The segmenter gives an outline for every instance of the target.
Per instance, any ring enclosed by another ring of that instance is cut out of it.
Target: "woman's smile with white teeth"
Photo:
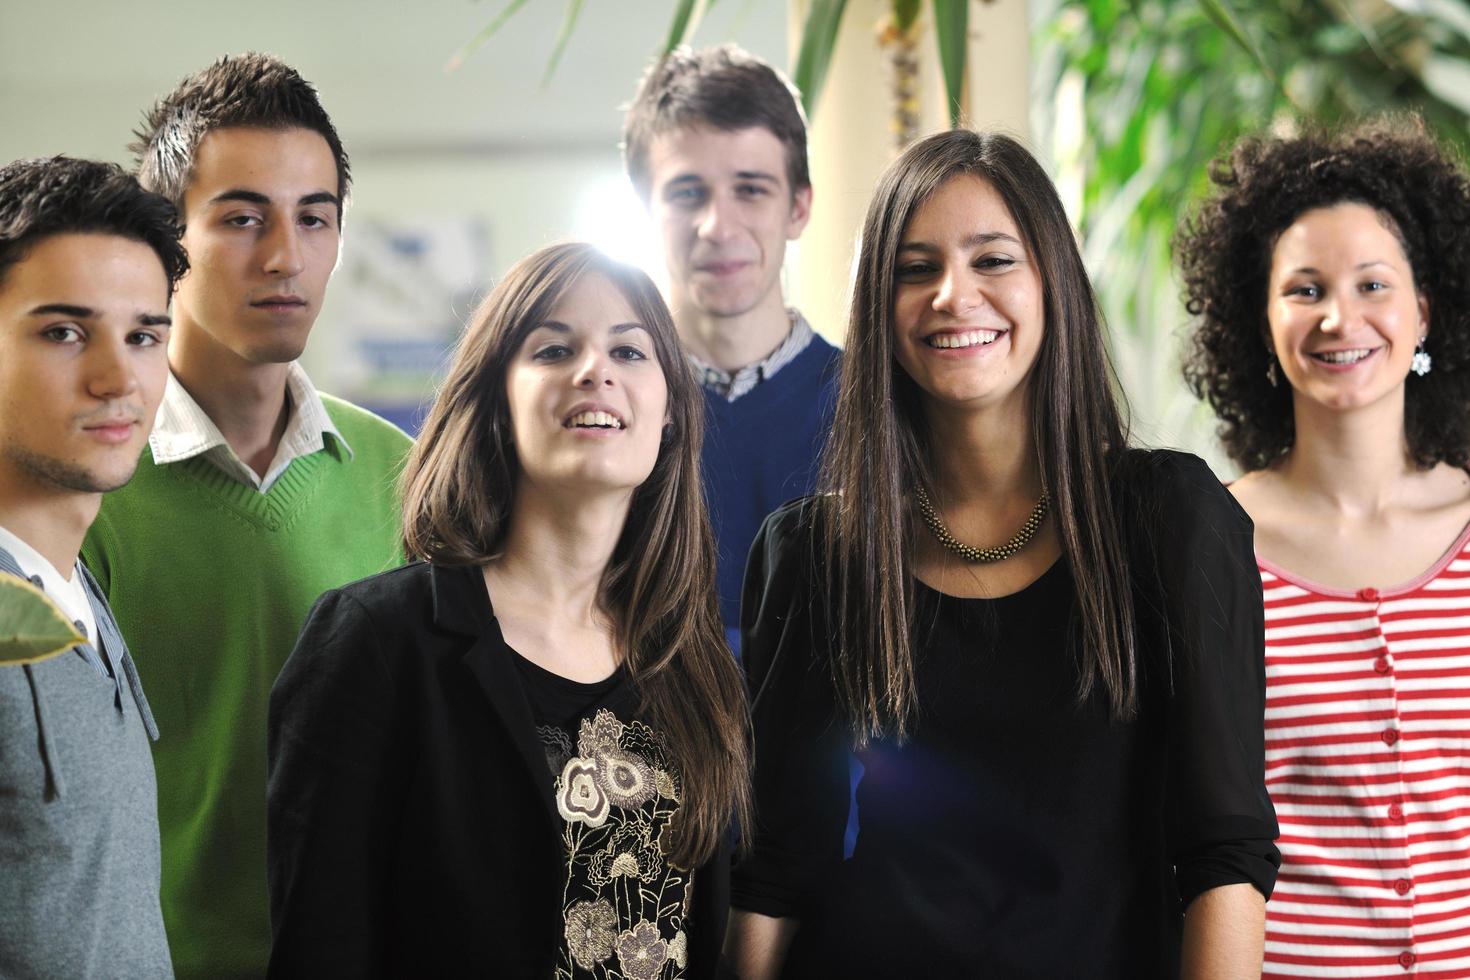
[[[934,348],[948,349],[963,348],[980,345],[987,345],[993,342],[1001,335],[1001,331],[991,330],[974,330],[954,333],[943,333],[932,335],[924,340],[927,345]]]
[[[587,427],[624,429],[625,425],[622,420],[610,413],[601,411],[584,411],[569,417],[563,425],[568,428]]]
[[[1338,364],[1346,364],[1355,363],[1367,357],[1378,348],[1359,348],[1357,349],[1319,352],[1311,354],[1313,358],[1327,363]]]

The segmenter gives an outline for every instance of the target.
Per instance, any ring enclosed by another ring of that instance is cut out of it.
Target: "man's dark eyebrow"
[[[90,308],[71,304],[54,303],[38,306],[29,311],[30,316],[60,315],[78,319],[92,319],[98,316],[98,312]],[[171,326],[172,320],[168,314],[145,314],[138,314],[137,321],[142,326]]]
[[[237,188],[224,191],[212,198],[211,203],[229,202],[233,201],[268,206],[272,203],[271,198],[265,194],[241,188]],[[298,206],[308,206],[314,204],[327,203],[340,208],[340,199],[334,194],[323,190],[302,196],[298,201]]]
[[[987,232],[974,234],[966,237],[961,243],[962,247],[971,248],[1000,241],[1022,246],[1021,242],[1013,236],[1002,232]],[[928,242],[915,241],[901,243],[898,250],[905,251],[938,252],[940,247]]]
[[[298,201],[298,206],[306,206],[323,203],[331,204],[340,209],[341,205],[339,198],[335,194],[323,191],[319,191],[302,197]]]
[[[267,195],[241,188],[235,188],[221,192],[211,199],[211,204],[234,201],[262,205],[269,205],[272,201]]]
[[[53,303],[39,306],[29,311],[30,316],[60,315],[81,319],[94,318],[98,315],[96,311],[90,308],[69,304]]]

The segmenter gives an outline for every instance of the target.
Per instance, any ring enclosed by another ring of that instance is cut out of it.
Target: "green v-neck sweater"
[[[322,592],[401,564],[400,519],[396,482],[411,442],[401,431],[370,413],[324,394],[323,403],[353,454],[328,434],[325,449],[294,460],[264,494],[231,478],[202,457],[158,466],[146,450],[132,482],[107,496],[83,546],[83,558],[101,584],[132,653],[161,732],[154,749],[162,852],[162,907],[176,973],[181,978],[264,976],[271,943],[266,875],[266,742],[268,695],[312,604]]]

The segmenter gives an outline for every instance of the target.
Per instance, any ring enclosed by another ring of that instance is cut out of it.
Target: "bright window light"
[[[643,269],[662,288],[666,283],[667,276],[658,239],[646,209],[624,175],[619,175],[595,180],[584,191],[578,208],[574,238],[589,242],[616,259]]]

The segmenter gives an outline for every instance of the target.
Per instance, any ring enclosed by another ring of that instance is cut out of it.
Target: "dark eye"
[[[628,361],[634,361],[647,360],[647,356],[644,351],[634,345],[628,344],[618,346],[612,350],[612,356],[617,359]]]
[[[319,215],[311,214],[301,215],[300,221],[310,228],[323,228],[330,227],[330,222],[325,218]]]
[[[151,347],[162,343],[162,337],[157,333],[150,330],[139,330],[128,335],[127,339],[127,343],[132,346],[141,347]]]
[[[768,189],[762,185],[756,184],[742,184],[736,186],[736,191],[739,196],[749,198],[763,196],[768,193]]]
[[[225,223],[233,227],[241,228],[259,225],[263,222],[258,216],[251,214],[240,214],[231,216],[225,219]]]
[[[1015,260],[1007,256],[985,256],[976,261],[973,265],[978,269],[989,271],[997,271],[1007,269],[1015,265]]]
[[[665,191],[665,200],[672,204],[687,206],[699,203],[704,199],[704,190],[700,187],[689,185],[682,185]]]
[[[539,361],[550,361],[557,360],[569,355],[571,351],[569,347],[563,344],[548,344],[536,350],[532,358]]]
[[[55,325],[45,329],[42,334],[45,338],[57,343],[79,343],[83,338],[79,329],[70,325]]]
[[[1287,290],[1286,296],[1299,296],[1306,299],[1314,300],[1320,297],[1321,292],[1319,286],[1308,284],[1295,287]]]
[[[913,262],[901,264],[897,269],[895,274],[900,281],[917,281],[932,275],[937,271],[933,264],[926,262]]]
[[[1360,288],[1366,292],[1375,292],[1387,289],[1388,285],[1384,282],[1375,280],[1364,283]]]

